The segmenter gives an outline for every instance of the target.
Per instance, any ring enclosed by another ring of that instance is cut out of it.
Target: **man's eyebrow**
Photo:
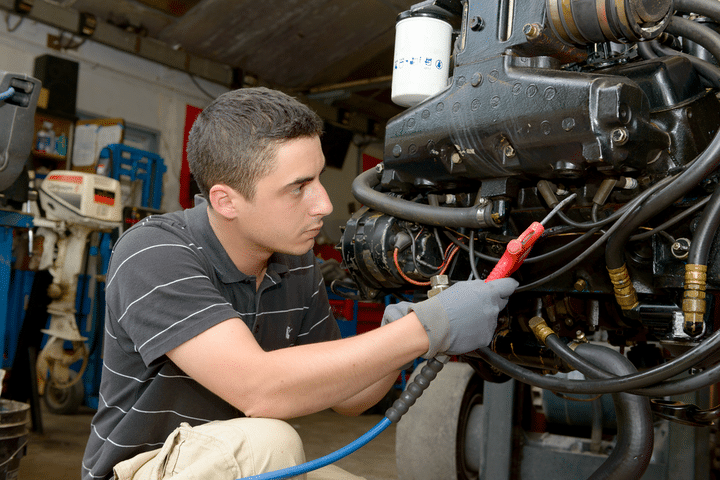
[[[289,183],[288,183],[286,187],[291,187],[296,185],[300,185],[311,182],[312,181],[317,177],[313,176],[307,176],[309,177],[305,177],[299,178]],[[320,173],[321,174],[326,171],[326,166],[324,165]]]

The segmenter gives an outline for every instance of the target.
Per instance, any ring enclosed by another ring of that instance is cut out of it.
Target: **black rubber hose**
[[[649,370],[621,377],[587,380],[574,380],[562,379],[540,375],[517,365],[492,351],[489,347],[481,347],[468,355],[476,356],[482,359],[505,374],[525,383],[552,391],[567,393],[586,394],[629,392],[644,394],[643,388],[658,384],[687,370],[714,353],[720,341],[720,329],[696,347],[671,361]]]
[[[589,386],[598,385],[591,380],[559,380],[554,377],[544,377],[518,366],[496,354],[490,355],[485,355],[477,350],[476,355],[505,374],[527,384],[548,390],[566,393],[589,394],[608,393],[626,391],[621,388],[608,389],[604,387],[600,390],[591,388],[584,388],[583,384]],[[625,390],[629,393],[651,397],[661,397],[691,392],[720,382],[720,363],[692,376],[674,380],[665,380],[642,388]],[[498,359],[502,359],[501,363],[491,363]]]
[[[370,169],[356,177],[352,184],[352,192],[356,199],[365,205],[384,213],[406,220],[428,225],[460,228],[465,227],[475,229],[493,224],[491,219],[486,218],[485,207],[481,206],[476,206],[464,208],[456,208],[442,207],[416,203],[387,195],[387,194],[373,190],[380,182],[380,174],[374,169]]]
[[[625,245],[633,231],[644,222],[666,208],[693,188],[720,164],[720,132],[718,132],[708,146],[700,155],[692,168],[687,169],[678,176],[672,183],[670,188],[666,188],[650,197],[637,215],[627,221],[618,232],[609,239],[606,248],[606,263],[608,268],[613,269],[622,267],[625,263],[624,258]],[[717,58],[720,58],[720,35],[708,28],[686,19],[674,16],[667,26],[666,31],[689,39],[705,48]]]
[[[642,58],[647,60],[659,58],[657,54],[650,46],[650,42],[645,42],[637,42],[636,45],[639,53]]]
[[[642,389],[642,394],[651,397],[661,397],[681,394],[698,390],[720,382],[720,364],[717,364],[697,374],[679,379],[662,382]]]
[[[720,378],[720,364],[713,366],[698,374],[678,380],[668,380],[643,388],[630,390],[628,393],[653,397],[660,397],[678,394],[696,390],[718,382]],[[612,378],[616,376],[598,368],[571,349],[556,335],[549,335],[545,340],[545,344],[560,358],[566,363],[589,378]]]
[[[570,366],[584,375],[589,378],[603,379],[617,377],[597,367],[594,364],[575,352],[568,346],[555,334],[550,334],[545,340],[545,345],[557,355],[561,359]]]
[[[709,202],[705,208],[694,232],[687,261],[688,264],[695,265],[707,265],[710,250],[714,242],[715,235],[720,225],[720,188],[716,187]]]
[[[687,13],[693,13],[703,15],[720,22],[720,3],[715,0],[674,0],[673,6],[677,11],[681,11]]]
[[[653,452],[654,434],[650,404],[647,398],[626,393],[612,394],[617,420],[617,435],[616,444],[607,460],[590,476],[588,480],[603,480],[607,479],[620,480],[634,480],[642,477],[648,466]],[[576,352],[596,366],[620,375],[632,374],[637,371],[629,360],[616,351],[606,347],[590,344],[582,344],[577,347]]]
[[[720,88],[720,69],[715,65],[702,59],[660,44],[657,40],[652,40],[647,48],[651,48],[656,53],[665,56],[681,56],[689,60],[693,67],[702,78],[707,82],[706,86],[717,88]]]

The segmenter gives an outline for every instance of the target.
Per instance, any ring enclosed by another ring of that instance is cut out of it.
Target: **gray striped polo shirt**
[[[267,351],[291,346],[340,338],[339,329],[330,309],[322,277],[312,252],[299,256],[276,254],[271,257],[265,276],[257,292],[255,277],[248,277],[235,267],[209,225],[205,202],[197,201],[197,206],[188,210],[147,218],[126,231],[115,244],[107,275],[104,353],[98,410],[92,421],[90,435],[83,460],[82,475],[83,480],[111,478],[114,465],[139,453],[160,447],[168,435],[183,421],[193,425],[242,416],[242,413],[194,381],[168,359],[165,353],[228,318],[241,318],[250,328],[258,342]]]

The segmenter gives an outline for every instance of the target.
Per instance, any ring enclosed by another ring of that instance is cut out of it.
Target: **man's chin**
[[[277,252],[282,253],[290,255],[301,256],[306,254],[314,248],[315,242],[315,238],[310,238],[312,239],[307,240],[303,243],[299,243],[292,248],[288,248]]]

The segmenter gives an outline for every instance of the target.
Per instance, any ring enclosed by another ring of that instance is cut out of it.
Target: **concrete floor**
[[[73,415],[55,415],[45,411],[42,416],[43,434],[31,432],[26,455],[21,459],[17,479],[22,480],[74,480],[80,478],[80,465],[94,410],[84,407]],[[382,416],[378,414],[369,414],[358,417],[345,417],[328,410],[309,416],[291,420],[289,423],[296,428],[304,442],[308,460],[312,460],[328,454],[348,444],[369,430],[381,420]],[[391,425],[374,440],[359,450],[337,462],[338,466],[354,474],[362,476],[369,480],[390,480],[397,479],[397,472],[395,462],[395,426]]]

